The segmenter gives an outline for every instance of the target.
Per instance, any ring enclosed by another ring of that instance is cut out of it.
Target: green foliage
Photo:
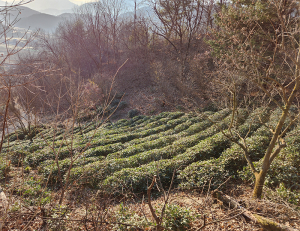
[[[4,179],[4,177],[8,174],[10,170],[10,166],[4,158],[0,157],[0,180]]]
[[[12,165],[15,166],[21,166],[23,163],[24,159],[29,153],[29,152],[21,150],[17,150],[19,151],[15,151],[6,153],[8,159],[10,160]]]
[[[190,229],[192,223],[197,217],[193,211],[188,208],[182,208],[181,206],[174,204],[167,204],[165,210],[163,219],[162,226],[170,230],[179,231],[184,231]],[[114,218],[116,223],[120,223],[113,225],[113,229],[117,231],[128,231],[132,230],[133,231],[138,229],[136,228],[153,230],[157,223],[150,221],[152,220],[147,221],[144,216],[139,215],[128,207],[121,203],[118,210],[116,212]],[[157,208],[156,212],[159,214],[160,212]]]
[[[272,163],[269,170],[264,184],[270,187],[276,188],[278,195],[282,197],[283,199],[295,204],[299,204],[300,179],[299,156],[300,151],[299,140],[299,126],[292,130],[292,127],[286,137],[287,147],[283,149],[277,158]],[[253,174],[248,166],[246,166],[238,173],[240,178],[245,181],[253,183],[255,179]],[[262,160],[258,160],[257,162],[254,162],[254,166],[258,169],[262,166]]]
[[[209,42],[214,52],[218,57],[222,57],[226,54],[230,55],[234,54],[236,60],[240,58],[239,62],[243,65],[245,58],[239,51],[250,54],[250,53],[263,54],[263,56],[257,59],[261,61],[261,65],[270,65],[272,60],[267,60],[263,58],[274,54],[275,44],[276,42],[280,43],[283,40],[276,41],[272,40],[278,35],[277,31],[280,27],[281,19],[277,12],[276,6],[277,8],[280,1],[266,1],[256,0],[252,1],[242,0],[243,1],[233,0],[231,4],[223,5],[222,11],[220,13],[216,18],[216,22],[220,29],[219,31],[215,31],[214,39]],[[282,8],[281,14],[285,17],[288,17],[295,8],[295,2],[288,0]],[[293,23],[297,23],[292,21],[291,23],[295,26]],[[260,52],[264,49],[264,53]],[[246,48],[251,49],[251,51]]]
[[[164,227],[174,231],[183,231],[187,230],[192,227],[191,226],[192,222],[196,219],[196,217],[195,213],[188,208],[182,208],[181,206],[174,204],[167,204],[162,225]]]
[[[219,133],[202,141],[194,147],[189,148],[182,154],[176,155],[173,159],[169,160],[162,160],[154,161],[149,164],[142,165],[141,167],[135,168],[124,168],[120,171],[115,173],[110,177],[107,178],[103,183],[103,187],[122,190],[126,186],[132,190],[138,192],[142,191],[146,191],[147,187],[148,180],[154,175],[158,175],[164,186],[170,184],[170,183],[174,170],[182,166],[188,165],[200,160],[205,160],[210,158],[214,158],[218,157],[223,150],[229,146],[229,140],[224,137],[222,133]]]
[[[182,171],[181,170],[178,179],[182,182],[179,186],[180,188],[187,189],[201,188],[205,190],[218,188],[230,175],[228,170],[226,170],[224,165],[220,159],[210,159],[212,160],[203,161],[191,164]]]
[[[49,217],[54,218],[49,220],[47,223],[48,227],[49,230],[54,231],[58,230],[65,231],[66,229],[66,225],[68,221],[69,217],[69,213],[68,206],[66,205],[56,205],[55,207],[48,211],[47,212],[46,216]]]
[[[99,125],[91,122],[83,124],[81,128],[75,127],[73,139],[70,138],[71,131],[64,128],[59,128],[57,138],[52,137],[54,129],[42,130],[40,135],[45,138],[35,137],[33,141],[25,140],[17,140],[3,145],[3,152],[0,157],[0,175],[4,178],[4,172],[8,173],[9,160],[13,166],[24,163],[24,167],[30,170],[37,170],[43,180],[31,186],[35,189],[30,191],[28,183],[21,191],[28,199],[28,203],[38,203],[38,199],[34,202],[33,197],[47,199],[47,195],[41,197],[39,186],[48,182],[49,186],[60,187],[58,169],[55,160],[55,153],[58,153],[58,161],[64,182],[71,163],[71,153],[74,161],[70,173],[70,182],[80,184],[114,193],[129,190],[136,192],[145,192],[154,175],[158,176],[164,187],[168,187],[175,169],[179,170],[174,183],[185,189],[199,188],[208,189],[209,184],[212,189],[218,187],[229,177],[242,179],[253,182],[253,175],[247,166],[243,151],[239,145],[233,143],[224,134],[229,133],[228,126],[231,121],[230,110],[226,109],[215,113],[209,111],[198,114],[193,113],[187,114],[180,112],[165,112],[152,117],[138,116],[131,119],[120,120],[114,123],[106,123],[97,130],[93,130]],[[261,165],[261,161],[272,134],[268,127],[274,127],[281,114],[280,110],[271,111],[264,108],[259,108],[250,113],[244,109],[238,110],[231,130],[235,135],[237,131],[241,136],[248,136],[245,140],[250,156],[255,162],[256,167]],[[281,192],[287,194],[286,198],[297,198],[300,172],[299,166],[300,140],[299,129],[292,125],[286,137],[287,146],[271,166],[266,183],[272,187],[281,187]],[[143,222],[136,219],[137,224]],[[282,189],[282,182],[286,190]],[[262,122],[267,124],[262,127]],[[290,122],[286,121],[285,126]]]
[[[102,162],[92,163],[85,167],[80,167],[72,169],[71,174],[71,181],[75,180],[78,181],[79,177],[82,175],[80,182],[90,182],[87,184],[94,188],[99,182],[103,180],[108,176],[112,174],[125,168],[131,168],[146,164],[153,161],[157,161],[161,159],[168,159],[185,152],[188,148],[193,146],[203,139],[204,139],[217,132],[217,126],[212,128],[204,131],[193,136],[185,137],[177,140],[172,144],[159,149],[154,149],[144,152],[139,153],[133,156],[127,157],[129,158],[124,157],[119,159],[113,159],[117,156],[109,155],[107,160]],[[143,180],[137,182],[137,190],[144,190],[144,186],[141,186]],[[167,174],[166,178],[170,178],[170,174],[172,175],[173,170],[171,168],[167,171],[168,175]],[[188,135],[183,130],[183,136]],[[215,139],[214,137],[210,139],[212,143]],[[214,115],[215,118],[219,117],[221,115]],[[153,172],[153,170],[146,170],[144,171]],[[142,177],[146,176],[143,173],[141,176]],[[122,176],[120,179],[126,180]],[[218,145],[214,145],[215,149]],[[196,150],[194,155],[196,155],[197,149]],[[190,162],[191,161],[195,158],[191,158]],[[225,148],[221,146],[220,149]],[[228,142],[227,138],[226,140],[227,144]],[[225,115],[229,112],[227,111]],[[205,128],[206,126],[202,127]]]
[[[192,164],[180,172],[178,177],[181,181],[180,187],[185,189],[196,188],[200,188],[207,189],[210,181],[210,187],[213,188],[220,186],[230,175],[233,178],[240,178],[238,172],[242,170],[247,164],[247,162],[245,158],[243,149],[238,144],[233,144],[232,146],[224,151],[218,159],[214,159],[207,161],[200,161]],[[269,111],[262,108],[259,108],[251,113],[248,119],[237,129],[241,136],[245,136],[247,133],[252,136],[245,139],[250,157],[254,160],[258,160],[263,157],[265,151],[270,139],[270,132],[267,133],[267,136],[255,135],[258,134],[263,134],[262,129],[270,129],[264,127],[260,130],[261,122],[265,122],[269,117]],[[271,115],[271,119],[275,119],[279,114],[276,112]],[[256,116],[260,115],[260,119]],[[251,175],[251,172],[247,173]]]
[[[148,223],[144,217],[139,215],[134,211],[131,210],[126,206],[122,203],[121,203],[118,210],[116,211],[115,216],[114,218],[116,223],[123,223],[121,224],[114,224],[113,226],[113,230],[120,231],[132,231],[136,230],[137,227],[141,229],[144,229],[148,227],[153,225],[153,223]],[[124,224],[128,224],[128,226],[126,225]]]
[[[282,198],[290,203],[294,204],[298,206],[300,205],[300,193],[298,189],[298,191],[289,189],[285,187],[284,183],[280,183],[279,187],[276,190],[277,194]],[[299,190],[299,187],[298,188]]]
[[[29,206],[38,206],[48,204],[51,200],[51,192],[44,189],[42,184],[44,183],[40,180],[35,180],[32,176],[31,179],[25,182],[18,189],[18,193],[23,196],[24,200],[25,203]]]
[[[59,183],[59,174],[57,164],[52,160],[47,160],[42,163],[39,168],[39,173],[42,173],[45,182],[48,182],[48,185],[54,185],[58,183]],[[104,157],[90,157],[88,158],[80,157],[73,161],[72,167],[75,169],[79,166],[85,166],[89,164],[90,163],[97,163],[97,161],[100,161],[104,159]],[[71,160],[72,159],[69,158],[59,161],[60,170],[62,177],[69,169],[71,164]]]

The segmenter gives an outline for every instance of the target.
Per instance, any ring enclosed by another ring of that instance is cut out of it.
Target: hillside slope
[[[176,189],[187,190],[185,197],[192,198],[196,196],[189,193],[194,190],[207,193],[216,188],[229,192],[248,194],[251,190],[241,182],[254,182],[251,175],[241,149],[238,145],[234,144],[223,134],[222,130],[226,132],[231,120],[230,110],[226,109],[217,112],[208,111],[200,113],[166,112],[153,116],[137,116],[130,119],[123,119],[113,123],[107,122],[102,124],[99,120],[89,122],[73,127],[42,125],[33,129],[32,136],[25,135],[21,130],[7,136],[0,157],[0,177],[7,182],[13,193],[22,197],[26,206],[39,206],[41,202],[48,205],[50,200],[54,200],[57,190],[61,191],[64,184],[71,188],[66,199],[70,203],[76,201],[91,199],[90,204],[95,197],[105,198],[126,198],[133,193],[140,195],[146,193],[153,176],[157,176],[162,187],[166,189],[170,186],[172,177],[175,170],[174,185]],[[267,185],[277,191],[277,197],[281,196],[286,201],[299,206],[300,192],[294,189],[295,184],[300,184],[300,126],[296,125],[290,128],[286,138],[287,146],[275,161],[268,173]],[[268,127],[273,127],[281,114],[280,110],[267,110],[260,108],[251,112],[244,109],[239,109],[235,124],[235,131],[242,137],[248,135],[245,141],[248,145],[248,150],[256,165],[260,165],[260,160],[264,153],[272,134]],[[279,216],[287,211],[294,217],[289,224],[295,227],[300,227],[300,223],[295,211],[288,205],[289,209],[280,207],[282,212],[277,214],[278,209],[270,210],[270,202],[259,203],[254,211],[260,214],[262,206],[267,215],[271,214],[276,219],[286,223],[288,218]],[[241,230],[232,217],[230,223],[225,223],[225,230]],[[247,224],[248,230],[260,230],[257,224]],[[180,198],[178,203],[182,206],[189,204],[188,200]],[[121,222],[134,222],[128,218],[121,218]],[[114,222],[120,215],[115,215],[110,218]],[[219,211],[214,211],[213,216],[221,216]],[[117,230],[110,226],[104,230]],[[193,209],[200,207],[193,202]],[[74,213],[80,214],[74,206]],[[121,204],[121,211],[125,211]],[[138,212],[134,211],[130,216]],[[13,215],[9,219],[14,220]],[[248,203],[246,198],[242,199]]]
[[[180,112],[167,112],[154,116],[138,116],[128,120],[124,119],[113,123],[107,123],[99,127],[96,122],[88,123],[82,127],[76,127],[73,131],[69,129],[60,129],[56,131],[52,129],[44,129],[31,141],[21,134],[17,137],[23,141],[15,141],[16,135],[11,136],[9,145],[5,144],[3,155],[10,153],[11,162],[17,165],[20,157],[24,158],[24,166],[38,169],[48,183],[53,186],[58,184],[58,170],[54,163],[55,157],[54,153],[58,153],[61,175],[66,174],[71,163],[70,181],[85,185],[94,188],[103,188],[107,191],[123,190],[123,185],[131,184],[131,190],[138,192],[146,192],[148,178],[158,173],[163,184],[168,185],[174,170],[178,168],[182,170],[178,177],[178,184],[183,188],[203,187],[213,177],[214,187],[226,180],[229,175],[239,178],[239,173],[247,164],[239,147],[234,145],[230,141],[220,130],[226,130],[231,120],[230,110],[225,109],[217,113],[206,112],[199,115],[191,113],[187,114]],[[264,118],[269,126],[273,126],[280,115],[280,111],[263,112],[259,109],[249,114],[246,110],[240,109],[236,131],[242,136],[248,135],[249,149],[254,160],[259,161],[271,137],[271,133],[266,126],[262,126],[260,119]],[[291,155],[290,159],[285,159],[287,165],[295,166],[295,179],[300,182],[300,167],[291,161],[298,156],[292,153],[300,151],[297,145],[296,150],[287,148],[283,151],[284,155]],[[270,185],[277,186],[283,181],[289,187],[288,176],[279,176],[283,179],[276,179],[276,168],[271,168],[270,173]],[[290,130],[288,142],[295,143],[298,139],[296,135],[299,131],[299,127]],[[54,142],[54,149],[46,144]],[[206,164],[217,171],[206,169]],[[73,143],[68,143],[71,135]],[[218,121],[215,125],[212,121]],[[75,162],[71,161],[75,156]],[[247,180],[251,180],[251,174]],[[281,165],[276,167],[281,169]]]

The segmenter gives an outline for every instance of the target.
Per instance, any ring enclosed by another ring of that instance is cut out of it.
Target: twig
[[[242,212],[234,216],[227,218],[222,219],[207,223],[205,221],[205,214],[204,217],[204,224],[197,230],[200,230],[204,228],[205,226],[220,222],[225,221],[231,220],[239,216],[243,215],[244,212]]]
[[[170,194],[174,181],[174,180],[177,170],[175,169],[173,173],[170,186],[168,191],[167,196],[165,199],[164,205],[162,209],[161,216],[160,221],[161,219],[161,223],[164,215],[164,214],[166,206],[166,205],[168,202]]]
[[[158,176],[154,175],[152,182],[147,191],[148,199],[148,205],[152,215],[158,225],[159,225],[161,221],[160,218],[158,218],[152,206],[151,199],[151,191],[153,187],[156,182],[157,177]]]
[[[5,135],[5,127],[7,122],[8,110],[11,97],[11,89],[9,86],[8,91],[8,97],[7,99],[5,111],[3,124],[2,129],[2,135],[0,145],[0,152],[1,154],[4,139]]]

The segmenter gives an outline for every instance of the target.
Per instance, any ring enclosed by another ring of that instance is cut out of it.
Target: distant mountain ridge
[[[58,11],[59,16],[55,16],[50,14],[46,14],[32,9],[26,6],[19,6],[15,8],[12,8],[9,12],[10,16],[10,20],[11,22],[15,20],[17,17],[17,22],[13,25],[20,28],[29,29],[33,30],[41,28],[47,32],[52,32],[56,29],[60,22],[61,22],[66,18],[70,17],[71,13],[65,13],[69,11]],[[5,6],[4,2],[0,0],[0,6]],[[71,10],[68,12],[72,12]]]
[[[66,13],[73,13],[73,9],[66,9],[62,10],[51,8],[52,9],[47,9],[39,11],[42,13],[48,14],[56,16]]]
[[[59,24],[59,23],[63,21],[63,18],[47,14],[40,13],[38,14],[34,14],[28,17],[24,18],[23,18],[20,20],[15,24],[17,27],[24,28],[30,28],[31,30],[40,29],[40,28],[48,32],[54,32],[54,31],[57,27]]]
[[[78,7],[79,6],[73,3],[68,0],[35,0],[32,2],[27,4],[23,4],[22,6],[27,7],[33,10],[43,13],[55,15],[59,15],[65,13],[71,13],[74,8]],[[2,6],[8,5],[17,4],[19,1],[8,0],[7,5],[6,1],[2,0],[0,0],[0,7],[4,7]]]
[[[77,6],[77,5],[73,3],[68,0],[34,0],[34,1],[28,4],[26,4],[26,7],[28,7],[32,9],[37,10],[41,12],[48,9],[52,9],[54,8],[60,10],[69,10]]]
[[[12,18],[13,17],[17,17],[18,15],[18,19],[22,19],[28,17],[29,17],[35,14],[40,14],[40,12],[35,10],[33,10],[27,7],[23,6],[19,6],[16,8],[14,8],[9,11],[9,12]]]
[[[73,13],[72,9],[59,10],[51,8],[46,9],[41,11],[34,10],[29,7],[31,3],[13,9],[9,12],[12,18],[18,17],[18,21],[15,25],[16,27],[28,29],[29,28],[33,30],[41,28],[47,32],[54,32],[58,25],[66,19],[71,17]],[[151,17],[151,18],[155,17],[151,8],[149,7],[143,7],[137,10],[137,14],[138,16],[142,15],[146,17]],[[52,8],[55,2],[63,2],[65,7],[76,5],[66,0],[36,0],[33,2],[52,2]],[[131,20],[135,16],[131,8],[119,16],[121,18]],[[0,6],[4,6],[5,4],[3,0],[0,0]],[[131,0],[126,0],[125,3],[129,3]],[[49,4],[44,6],[45,7],[49,6]]]

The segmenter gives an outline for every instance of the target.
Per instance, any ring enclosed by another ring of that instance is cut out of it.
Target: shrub
[[[190,165],[180,172],[178,178],[181,182],[179,187],[185,189],[202,188],[205,190],[209,189],[214,189],[218,187],[230,176],[229,171],[224,169],[226,168],[220,159],[213,159],[205,161],[198,162]]]
[[[174,204],[167,204],[165,212],[165,216],[163,220],[162,226],[170,230],[177,231],[182,231],[189,230],[191,227],[192,222],[196,219],[196,217],[195,213],[188,208],[184,208],[178,205]]]
[[[288,188],[294,187],[296,185],[300,185],[300,174],[299,159],[300,155],[299,137],[298,126],[295,130],[291,130],[287,135],[286,141],[287,147],[283,149],[277,158],[273,162],[268,171],[268,174],[266,178],[265,184],[272,187],[277,187],[282,183]],[[243,180],[253,182],[254,178],[248,166],[246,166],[243,170],[239,172],[239,175]],[[262,164],[262,160],[255,162],[254,165],[260,167]]]
[[[129,111],[128,114],[128,118],[132,118],[138,115],[139,113],[139,111],[137,109],[133,109]]]
[[[137,214],[136,212],[131,210],[126,206],[125,207],[123,203],[121,203],[118,210],[116,212],[114,218],[116,223],[123,223],[121,224],[117,224],[113,225],[113,230],[118,231],[132,231],[137,230],[136,226],[137,227],[141,229],[146,229],[150,225],[151,227],[151,223],[149,224],[144,217]],[[132,226],[126,226],[125,224],[134,225]]]
[[[170,230],[177,231],[183,231],[187,230],[191,228],[191,224],[197,217],[193,211],[188,208],[184,208],[178,205],[174,204],[167,204],[165,210],[162,226]],[[116,213],[114,218],[116,223],[122,223],[113,225],[113,230],[120,231],[137,230],[137,227],[144,230],[153,230],[156,226],[155,222],[148,222],[144,217],[139,215],[134,211],[130,209],[122,203],[121,203],[119,208]],[[132,226],[126,226],[125,224],[128,224]]]
[[[218,159],[214,159],[206,161],[202,161],[194,163],[189,166],[180,172],[178,178],[182,181],[180,185],[181,188],[197,188],[202,187],[207,190],[209,181],[211,181],[211,187],[213,188],[217,187],[222,183],[230,176],[237,177],[237,171],[242,169],[247,163],[242,150],[239,145],[235,144],[233,146],[225,150]],[[248,148],[252,158],[257,159],[261,158],[264,153],[264,149],[270,139],[266,137],[256,136],[245,139],[248,144]],[[241,125],[237,130],[242,136],[247,134],[247,133],[251,134],[261,125],[259,120],[255,119],[256,113],[260,113],[258,109],[257,111],[253,112],[245,122],[245,124]]]
[[[291,188],[296,188],[300,187],[300,169],[298,165],[296,168],[290,160],[282,161],[279,158],[278,160],[274,160],[268,172],[268,175],[266,179],[266,185],[274,187],[278,186],[280,183],[284,183],[286,187]],[[259,162],[259,165],[261,165],[261,162]]]
[[[121,149],[125,147],[121,144],[123,143],[117,143],[113,144],[109,144],[104,146],[98,146],[94,148],[90,148],[85,151],[82,155],[86,157],[101,156],[106,156],[111,153],[119,150],[123,150]]]
[[[24,131],[20,130],[16,130],[16,131],[10,134],[6,135],[5,139],[7,140],[7,139],[11,142],[18,140],[24,140],[26,135],[27,135]]]
[[[39,168],[39,172],[43,174],[44,180],[46,183],[49,177],[48,185],[54,185],[57,183],[58,179],[58,171],[57,164],[53,161],[55,160],[47,160],[42,163]],[[75,161],[73,163],[73,167],[75,168],[79,166],[84,166],[90,164],[88,163],[93,163],[104,159],[104,157],[91,157],[89,158],[79,158]],[[60,169],[62,176],[66,173],[69,168],[71,163],[71,160],[72,159],[68,158],[60,161],[59,162]]]
[[[24,158],[30,153],[22,150],[17,150],[19,151],[15,151],[6,153],[6,154],[8,158],[11,162],[11,164],[17,167],[18,167],[22,166],[24,159]]]
[[[196,161],[205,160],[218,157],[224,149],[228,147],[229,141],[220,133],[217,134],[202,141],[197,145],[191,148],[187,149],[185,153],[177,155],[171,160],[161,160],[152,162],[148,164],[143,165],[137,168],[124,168],[118,172],[116,172],[111,176],[106,179],[103,183],[103,186],[105,189],[114,191],[116,189],[122,190],[125,186],[136,192],[144,192],[147,190],[148,180],[154,175],[158,174],[161,181],[163,185],[169,185],[173,174],[173,171],[178,168],[184,166],[191,164]],[[100,183],[100,187],[102,187],[102,183]]]
[[[54,152],[51,152],[50,148],[45,148],[45,149],[38,152],[30,153],[32,154],[27,155],[24,162],[26,166],[34,167],[34,168],[38,166],[42,162],[46,160],[52,159],[56,158],[55,157],[53,153]]]
[[[168,136],[160,138],[159,138],[155,140],[143,143],[137,145],[133,145],[127,148],[115,153],[113,153],[107,156],[107,159],[124,158],[134,155],[139,153],[148,151],[152,149],[157,149],[162,148],[170,144],[176,140],[176,137],[172,136]]]
[[[243,167],[247,165],[247,162],[245,158],[243,149],[239,146],[239,145],[235,144],[230,148],[228,149],[223,152],[219,159],[225,167],[225,169],[229,171],[232,176],[236,176],[238,171],[242,171]],[[253,137],[248,137],[245,141],[247,145],[248,151],[250,156],[253,161],[257,161],[261,159],[264,155],[266,147],[267,147],[270,140],[270,138],[269,137],[261,136],[251,136]]]
[[[25,203],[26,203],[30,206],[38,206],[41,204],[43,205],[49,203],[51,199],[51,193],[48,191],[44,190],[41,184],[42,182],[39,180],[33,180],[33,176],[30,180],[26,181],[18,188],[18,192],[22,194]]]
[[[1,180],[9,173],[10,169],[10,164],[8,163],[7,162],[4,158],[0,157],[0,180]]]
[[[280,183],[279,187],[276,189],[277,195],[278,195],[282,198],[290,203],[294,204],[298,206],[300,205],[300,193],[298,189],[298,191],[289,189],[285,187],[284,183]]]
[[[211,132],[203,131],[203,133],[196,134],[192,136],[188,137],[184,137],[176,141],[171,145],[158,149],[154,149],[144,152],[135,155],[128,158],[114,159],[113,158],[117,157],[116,154],[109,155],[106,161],[101,162],[93,163],[85,167],[79,167],[71,171],[71,180],[79,180],[80,174],[84,175],[84,182],[88,182],[86,179],[92,180],[90,186],[95,187],[95,183],[96,184],[103,180],[108,176],[113,173],[121,170],[124,168],[131,168],[138,167],[142,165],[146,164],[152,161],[157,161],[161,159],[166,159],[171,158],[182,153],[186,151],[186,154],[179,159],[186,159],[187,163],[191,163],[195,161],[219,156],[221,151],[229,145],[229,140],[220,133],[216,135],[211,137],[207,138],[213,131],[214,133],[215,129]],[[196,144],[204,138],[208,139],[201,142],[197,145]],[[172,174],[173,170],[169,172]]]

